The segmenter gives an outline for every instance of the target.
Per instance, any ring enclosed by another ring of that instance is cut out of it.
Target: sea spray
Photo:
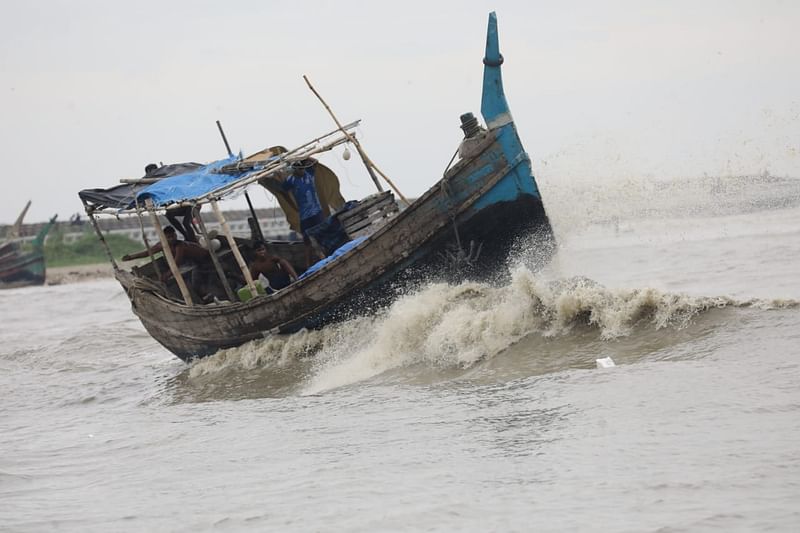
[[[629,289],[610,289],[590,279],[581,277],[550,281],[521,266],[514,269],[507,284],[499,287],[471,281],[458,284],[434,283],[402,296],[389,307],[315,331],[304,330],[290,335],[274,335],[200,360],[191,367],[190,378],[231,370],[278,369],[294,364],[297,360],[310,358],[310,375],[305,376],[304,393],[315,393],[369,379],[394,369],[419,365],[429,368],[468,368],[483,360],[497,356],[524,337],[539,335],[544,339],[569,337],[576,328],[593,330],[600,340],[607,341],[631,335],[637,330],[683,329],[699,315],[709,310],[730,307],[784,308],[797,306],[797,302],[752,300],[741,302],[725,297],[697,297],[660,291],[653,288]]]
[[[194,361],[190,369],[190,377],[194,378],[209,374],[214,374],[232,368],[249,370],[267,367],[284,367],[299,357],[313,355],[321,349],[325,341],[325,335],[323,331],[313,331],[304,330],[292,335],[275,335],[247,343],[241,346],[220,351],[213,356],[204,358]]]
[[[466,368],[482,360],[496,356],[523,337],[538,333],[543,337],[568,336],[574,327],[585,326],[598,330],[601,338],[608,340],[631,334],[638,327],[658,329],[686,327],[696,315],[708,309],[737,305],[728,298],[701,298],[661,292],[650,288],[639,290],[610,290],[584,277],[547,283],[526,269],[520,268],[513,272],[511,282],[502,288],[473,283],[465,283],[453,286],[442,284],[431,285],[414,294],[400,299],[372,326],[371,341],[345,358],[339,348],[337,358],[326,358],[323,350],[315,373],[306,390],[316,392],[363,380],[401,366],[420,364],[429,366]]]

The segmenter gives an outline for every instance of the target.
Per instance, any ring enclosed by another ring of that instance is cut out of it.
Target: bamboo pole
[[[219,120],[217,120],[216,123],[217,126],[227,151],[229,157],[230,157],[234,156],[231,150],[226,136]]]
[[[255,237],[258,237],[262,241],[264,240],[261,231],[259,221],[248,193],[246,189],[244,189],[244,194],[251,214],[255,223],[257,230]],[[225,146],[229,157],[234,157],[220,121],[217,119],[216,124],[217,126]]]
[[[250,289],[253,296],[257,295],[257,290],[253,279],[240,252],[227,222],[223,216],[216,200],[211,200],[211,205],[227,239],[230,247],[239,266],[243,274],[247,284]]]
[[[164,178],[121,178],[119,181],[124,184],[150,184],[155,183],[159,181]]]
[[[393,190],[394,190],[407,206],[411,204],[409,200],[404,196],[386,174],[381,171],[374,163],[371,159],[368,159],[370,163],[375,170],[377,172],[384,178]]]
[[[305,74],[303,77],[310,89],[320,101],[332,117],[338,128],[356,148],[371,178],[379,191],[382,192],[383,190],[373,170],[369,163],[369,159],[363,151],[358,143],[353,136],[348,133],[344,128],[323,98],[319,94],[310,82]]]
[[[197,216],[199,228],[206,242],[208,251],[220,280],[230,301],[235,302],[236,298],[225,274],[215,250],[214,250],[205,225],[201,217]]]
[[[140,207],[137,198],[135,205],[144,244],[148,253],[149,258],[154,269],[155,273],[159,280],[161,279],[161,272],[153,253],[148,240],[147,235],[145,230]]]
[[[258,160],[247,162],[238,162],[234,164],[223,166],[221,169],[222,172],[231,171],[252,170],[253,166],[267,164],[273,158]],[[286,152],[277,155],[284,159],[302,151],[302,150],[339,132],[341,130],[337,129],[311,140],[300,146]],[[361,122],[360,119],[343,126],[345,130],[350,130],[358,126]],[[334,141],[331,147],[346,141],[346,138],[339,142]]]
[[[191,306],[193,302],[189,291],[177,265],[168,242],[164,234],[153,204],[151,198],[145,199],[145,205],[151,216],[152,223],[155,229],[161,243],[164,256],[177,283],[185,303]]]
[[[242,188],[280,170],[288,167],[286,159],[289,154],[295,155],[297,159],[304,159],[319,153],[326,152],[343,143],[349,142],[346,136],[341,136],[323,145],[310,148],[298,154],[299,150],[295,149],[289,152],[280,155],[280,159],[260,170],[250,173],[247,177],[224,185],[192,200],[192,202],[177,202],[170,207],[190,206],[196,203],[208,203],[213,199],[222,197],[234,190]],[[127,214],[135,212],[128,209],[121,210],[116,207],[97,209],[95,213],[106,215],[116,216],[122,213]]]
[[[171,207],[191,206],[195,203],[203,204],[208,203],[213,199],[218,199],[228,194],[233,190],[240,189],[257,181],[288,167],[286,160],[291,154],[292,159],[305,159],[319,153],[327,152],[339,145],[349,141],[345,135],[321,145],[315,146],[303,151],[297,149],[281,154],[279,159],[262,169],[251,173],[246,177],[224,185],[201,196],[194,198],[191,202],[185,201],[174,203]],[[98,208],[94,212],[98,214],[117,216],[121,214],[131,214],[136,211],[128,208],[122,210],[117,207]]]
[[[114,270],[119,270],[119,268],[108,245],[91,209],[84,203],[84,207],[90,221],[102,245],[105,252],[111,263]]]
[[[410,203],[389,178],[381,171],[377,167],[367,155],[355,137],[345,130],[334,114],[331,109],[321,96],[313,86],[305,74],[303,77],[310,89],[321,102],[335,122],[339,129],[356,148],[370,175],[379,191],[383,190],[378,181],[374,173],[375,170],[386,180],[389,185],[408,206]]]

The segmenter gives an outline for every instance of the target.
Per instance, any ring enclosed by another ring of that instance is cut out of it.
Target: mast
[[[83,205],[88,218],[100,241],[107,256],[115,271],[120,270],[115,260],[108,244],[104,237],[104,236],[95,217],[95,214],[91,206],[88,205],[85,200],[82,200]]]
[[[264,240],[263,234],[254,208],[248,193],[247,193],[246,189],[244,193],[253,221],[253,226],[250,227],[253,234],[253,237],[263,242]],[[217,120],[216,123],[229,156],[229,158],[233,156],[229,143],[219,120]]]
[[[184,301],[188,306],[192,306],[193,302],[192,298],[181,272],[176,262],[173,254],[157,216],[153,202],[150,198],[145,198],[145,204],[146,208],[149,212],[151,217],[151,222],[159,238],[162,248],[163,255],[167,262],[171,272],[178,286]]]

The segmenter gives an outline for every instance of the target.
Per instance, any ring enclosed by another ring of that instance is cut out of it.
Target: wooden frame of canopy
[[[326,152],[341,144],[353,141],[355,135],[351,133],[360,123],[359,119],[324,135],[316,138],[290,151],[260,160],[241,162],[223,167],[220,172],[231,171],[240,172],[259,169],[246,178],[229,183],[194,199],[170,204],[169,208],[190,206],[193,212],[201,205],[209,203],[212,208],[249,289],[253,295],[257,293],[256,286],[228,224],[218,205],[219,200],[235,191],[243,189],[259,180],[286,170],[292,161],[303,160],[317,154]],[[158,218],[158,213],[167,211],[167,206],[155,206],[149,197],[145,200],[144,210],[137,201],[133,209],[112,211],[108,208],[96,210],[83,201],[85,210],[114,269],[120,269],[114,258],[95,217],[100,214],[116,215],[133,211],[138,216],[143,239],[157,274],[161,277],[147,238],[142,219],[143,211],[147,211],[162,247],[162,252],[180,291],[183,301],[190,306],[194,305],[190,292],[181,273]],[[208,246],[208,250],[218,276],[229,298],[234,301],[235,297],[225,275],[218,257],[212,246]],[[154,183],[153,179],[143,178],[138,180],[122,179],[121,183],[133,184],[140,183]],[[204,223],[200,220],[199,229],[207,243],[211,242]],[[338,133],[342,134],[323,144],[318,143]],[[365,165],[369,165],[368,160],[364,160]]]

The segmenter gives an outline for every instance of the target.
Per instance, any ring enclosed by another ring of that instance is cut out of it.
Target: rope
[[[472,268],[479,258],[482,250],[483,243],[479,243],[476,248],[475,241],[470,241],[470,248],[467,254],[462,247],[459,228],[456,218],[456,208],[455,204],[452,200],[452,195],[448,180],[443,177],[440,183],[440,189],[450,205],[450,211],[448,214],[452,222],[456,245],[456,253],[454,254],[447,250],[443,253],[458,269],[463,263]],[[446,173],[455,157],[455,153],[444,173]]]

